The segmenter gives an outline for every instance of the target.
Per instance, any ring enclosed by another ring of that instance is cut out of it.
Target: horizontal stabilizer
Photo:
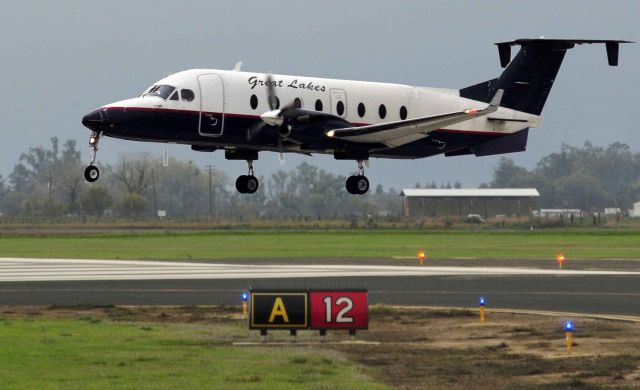
[[[620,40],[596,40],[574,39],[548,39],[540,38],[538,39],[518,39],[513,41],[501,42],[496,43],[498,48],[501,66],[505,68],[511,60],[511,46],[517,45],[524,46],[528,46],[537,45],[552,49],[565,50],[573,48],[575,45],[604,43],[606,47],[608,63],[611,66],[618,66],[619,43],[634,43],[630,41]]]

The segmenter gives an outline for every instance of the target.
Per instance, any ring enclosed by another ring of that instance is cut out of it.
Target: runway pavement
[[[291,288],[368,287],[371,303],[476,307],[479,296],[485,296],[491,307],[611,314],[640,315],[640,271],[582,270],[558,270],[512,267],[451,267],[378,265],[305,264],[303,260],[296,264],[290,262],[286,265],[97,260],[67,260],[0,258],[0,305],[73,305],[77,304],[164,305],[238,304],[240,292],[254,286]]]

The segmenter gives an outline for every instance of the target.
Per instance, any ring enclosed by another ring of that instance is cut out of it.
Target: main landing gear
[[[357,175],[353,175],[349,177],[346,181],[346,187],[347,191],[351,194],[355,194],[362,195],[368,192],[370,186],[369,181],[364,174],[364,160],[358,160],[358,170]]]
[[[254,175],[253,160],[247,160],[248,166],[248,175],[242,175],[237,178],[236,183],[236,188],[239,193],[246,194],[252,194],[256,192],[259,187],[259,183],[258,179]]]
[[[99,169],[95,166],[95,162],[98,149],[98,145],[101,134],[97,132],[92,132],[89,140],[89,144],[92,149],[91,152],[91,161],[89,166],[87,166],[84,172],[84,176],[87,182],[94,183],[99,177]]]

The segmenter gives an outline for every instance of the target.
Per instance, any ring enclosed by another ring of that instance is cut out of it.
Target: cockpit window
[[[182,100],[185,101],[190,102],[194,100],[195,96],[194,92],[192,90],[188,89],[183,89],[181,90]]]
[[[178,91],[175,91],[171,96],[169,100],[176,101],[180,100],[179,99]]]
[[[156,96],[161,97],[161,98],[166,100],[169,96],[175,89],[174,87],[167,85],[156,85],[152,87],[142,96]]]

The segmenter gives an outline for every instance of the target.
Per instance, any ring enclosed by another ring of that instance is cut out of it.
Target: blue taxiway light
[[[480,306],[484,306],[486,305],[486,301],[484,297],[480,297],[480,298],[479,302]]]
[[[241,295],[242,302],[243,301],[247,301],[248,299],[248,294],[247,292],[243,292]]]
[[[565,331],[570,332],[574,330],[574,325],[572,321],[567,321],[566,323],[565,321],[564,327]]]

